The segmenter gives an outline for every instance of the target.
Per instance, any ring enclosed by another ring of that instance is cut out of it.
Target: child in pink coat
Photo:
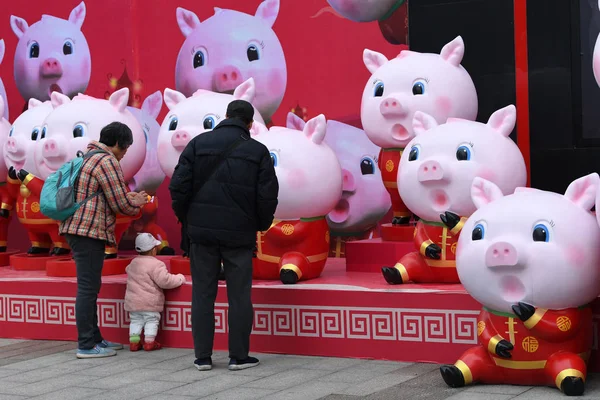
[[[174,275],[169,273],[165,264],[155,257],[161,243],[149,233],[141,233],[136,237],[135,246],[139,256],[135,257],[126,269],[127,275],[127,287],[125,297],[125,310],[130,313],[130,351],[138,351],[142,348],[147,351],[159,350],[162,346],[155,340],[158,330],[159,323],[165,300],[163,290],[176,288],[182,285],[186,280],[182,274]],[[140,343],[140,336],[143,328],[144,332],[144,345]]]

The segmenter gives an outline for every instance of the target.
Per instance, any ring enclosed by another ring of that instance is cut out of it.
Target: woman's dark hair
[[[133,138],[131,129],[126,125],[120,122],[112,122],[103,128],[100,133],[100,137],[99,142],[109,147],[113,147],[116,145],[120,148],[124,150],[131,146],[133,142]]]

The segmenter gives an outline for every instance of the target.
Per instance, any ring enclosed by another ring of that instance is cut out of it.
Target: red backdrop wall
[[[300,1],[282,0],[278,17],[273,27],[280,39],[287,61],[288,79],[285,97],[273,120],[274,125],[284,125],[287,113],[298,104],[305,108],[310,117],[323,113],[329,119],[341,120],[355,125],[360,124],[360,103],[363,87],[370,75],[362,63],[363,48],[369,48],[381,52],[390,58],[396,56],[400,49],[388,43],[383,37],[377,23],[356,23],[342,18],[333,13],[325,0],[308,0]],[[86,0],[86,19],[82,27],[90,48],[92,63],[92,75],[86,94],[101,98],[110,89],[108,75],[120,77],[125,66],[132,81],[141,81],[139,92],[142,99],[158,90],[162,91],[167,87],[175,89],[175,63],[184,38],[177,25],[175,10],[179,6],[195,12],[202,21],[214,14],[213,7],[227,8],[253,14],[261,0],[206,0],[202,1],[190,0],[165,1],[157,0]],[[19,115],[25,104],[15,86],[13,75],[13,62],[17,39],[10,27],[9,16],[14,15],[24,18],[30,25],[39,20],[43,13],[67,19],[71,10],[80,3],[76,0],[62,0],[51,2],[44,0],[30,0],[26,2],[4,2],[0,17],[0,37],[6,43],[6,54],[0,68],[0,74],[6,87],[10,110],[11,122]],[[158,217],[159,224],[165,228],[172,246],[177,248],[179,243],[179,231],[170,207],[167,179],[157,194],[162,199]],[[17,221],[13,221],[9,244],[23,249],[27,247],[26,234]],[[159,118],[159,124],[167,111],[164,105]]]

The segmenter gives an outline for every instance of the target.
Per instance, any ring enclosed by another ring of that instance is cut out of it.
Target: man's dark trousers
[[[71,249],[76,264],[77,276],[77,292],[75,308],[76,318],[76,324],[78,332],[78,348],[87,350],[92,349],[95,345],[103,340],[98,326],[97,305],[97,299],[101,284],[101,276],[104,260],[105,242],[100,240],[74,235],[66,235],[67,241]]]
[[[191,242],[190,255],[191,271],[193,284],[192,291],[192,328],[196,358],[204,359],[212,356],[215,325],[214,308],[218,287],[218,279],[222,260],[224,268],[227,286],[227,293],[229,304],[229,357],[238,360],[243,360],[248,357],[250,336],[253,323],[253,308],[251,300],[252,278],[252,248],[229,248],[221,246],[209,246]]]

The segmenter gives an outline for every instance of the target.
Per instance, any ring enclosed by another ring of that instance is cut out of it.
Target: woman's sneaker
[[[208,371],[212,369],[212,360],[209,356],[209,358],[201,359],[196,359],[194,363],[194,366],[200,371]]]
[[[77,358],[81,359],[96,358],[102,358],[114,356],[117,354],[116,351],[108,348],[104,348],[97,345],[91,349],[78,349],[76,354]]]
[[[251,357],[247,357],[246,359],[242,360],[230,359],[229,367],[228,367],[230,371],[233,371],[242,370],[254,367],[258,365],[259,365],[259,360],[257,358]]]

